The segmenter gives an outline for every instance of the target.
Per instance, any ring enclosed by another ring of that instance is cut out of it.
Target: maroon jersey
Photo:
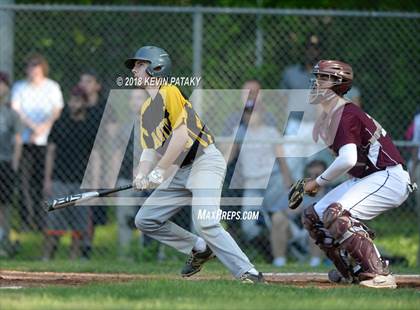
[[[345,145],[352,143],[357,145],[357,163],[348,173],[354,177],[361,178],[371,174],[377,171],[386,169],[386,167],[402,164],[404,162],[397,148],[393,143],[391,138],[378,122],[368,115],[359,107],[351,102],[346,104],[334,111],[331,120],[330,127],[329,125],[331,135],[335,132],[335,136],[329,140],[333,142],[329,146],[334,152],[337,155],[340,148]]]

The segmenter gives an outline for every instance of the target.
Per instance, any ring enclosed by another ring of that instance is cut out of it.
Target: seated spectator
[[[224,182],[222,195],[226,197],[242,197],[243,193],[242,184],[244,180],[240,169],[234,170],[237,167],[239,151],[242,143],[245,137],[246,130],[249,122],[252,110],[255,104],[260,104],[261,102],[259,95],[261,89],[261,85],[259,81],[255,79],[251,79],[244,82],[241,94],[241,109],[228,115],[224,123],[222,132],[222,136],[227,137],[233,137],[233,143],[219,143],[218,146],[226,158],[227,163],[226,176]],[[239,223],[235,221],[227,221],[227,230],[234,236],[241,237]],[[266,111],[263,114],[263,123],[275,126],[276,121],[273,115]],[[228,210],[239,211],[241,207],[236,204],[231,206],[224,206],[223,209]],[[235,180],[232,179],[235,172]]]
[[[275,127],[264,123],[264,116],[265,110],[262,104],[256,104],[250,117],[246,133],[246,138],[241,146],[238,161],[240,173],[243,177],[243,188],[242,211],[253,211],[270,212],[279,208],[279,203],[287,191],[292,182],[289,171],[283,157],[283,151],[281,145],[273,141],[280,141],[281,136]],[[245,241],[252,241],[261,231],[261,227],[257,220],[244,220],[240,222]],[[262,206],[250,203],[250,197],[254,198],[263,198]],[[234,145],[233,152],[239,152],[239,145]]]
[[[9,238],[10,226],[11,198],[13,197],[14,185],[20,158],[22,138],[21,137],[21,123],[18,114],[9,107],[9,97],[10,83],[7,73],[0,72],[0,257],[7,257],[13,254],[13,246]]]
[[[301,243],[302,239],[306,242],[307,247],[309,248],[310,260],[310,266],[315,267],[320,265],[321,261],[321,252],[300,224],[300,216],[304,208],[299,208],[295,210],[291,210],[287,208],[287,199],[282,200],[283,208],[272,215],[271,236],[271,241],[273,257],[273,265],[277,267],[283,267],[287,262],[288,246],[295,240]],[[305,176],[310,178],[319,176],[327,167],[325,162],[318,160],[312,160],[305,168]],[[304,196],[303,205],[307,206],[314,203],[326,194],[325,189],[319,191],[315,197]]]

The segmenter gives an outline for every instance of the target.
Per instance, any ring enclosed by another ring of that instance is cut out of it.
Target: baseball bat
[[[116,188],[103,190],[93,191],[88,192],[69,195],[64,197],[58,198],[44,202],[44,206],[45,210],[49,212],[55,210],[73,206],[77,203],[85,202],[93,198],[101,197],[109,195],[109,194],[125,190],[132,188],[132,184],[128,184]]]

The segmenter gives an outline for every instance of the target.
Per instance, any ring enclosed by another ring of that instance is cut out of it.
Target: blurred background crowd
[[[231,206],[223,205],[224,210],[260,211],[259,219],[251,221],[225,221],[224,225],[252,259],[263,260],[279,268],[293,262],[317,266],[328,263],[310,240],[300,222],[301,208],[291,212],[287,207],[287,190],[298,178],[319,176],[333,159],[326,150],[307,158],[294,157],[293,143],[287,143],[287,137],[303,127],[309,134],[315,118],[304,123],[300,114],[287,113],[259,94],[265,89],[281,89],[288,107],[303,98],[294,95],[293,90],[308,89],[313,65],[320,59],[335,58],[352,64],[355,72],[355,84],[346,97],[376,118],[393,137],[407,162],[413,179],[420,180],[420,114],[418,72],[419,63],[419,16],[401,13],[370,16],[357,11],[349,15],[339,11],[294,11],[261,9],[251,10],[232,9],[228,11],[184,6],[174,10],[169,7],[136,8],[90,6],[70,7],[16,6],[0,7],[1,43],[0,58],[0,259],[37,259],[46,261],[56,258],[85,259],[118,258],[124,260],[166,260],[177,256],[135,230],[133,220],[139,206],[126,206],[119,199],[150,194],[125,192],[114,198],[112,205],[81,206],[46,214],[42,207],[43,200],[79,192],[88,163],[92,163],[91,189],[99,188],[102,180],[107,178],[107,165],[114,165],[113,156],[123,158],[117,184],[132,183],[136,139],[131,131],[128,146],[120,147],[117,135],[112,139],[114,154],[97,153],[93,147],[107,104],[107,100],[118,76],[129,76],[122,62],[142,45],[151,44],[163,47],[169,52],[174,63],[174,76],[202,76],[202,89],[238,89],[249,94],[236,102],[192,101],[215,135],[218,145],[224,152],[228,166],[223,196],[240,198],[240,203]],[[378,243],[386,257],[399,264],[414,265],[419,262],[420,195],[416,194],[399,208],[375,220],[371,226],[382,236]],[[174,221],[191,229],[190,212],[187,206]],[[303,205],[312,204],[330,189],[326,187],[314,197],[308,197]],[[269,138],[272,143],[244,144],[245,134],[258,142]],[[249,197],[264,197],[262,205],[257,207],[247,201]],[[140,105],[144,99],[133,91],[130,100]],[[105,129],[112,135],[113,129],[111,120]],[[194,89],[184,86],[183,91],[190,95]],[[240,186],[230,186],[235,172],[235,180]],[[288,117],[286,128],[281,125],[284,117]],[[263,185],[268,174],[268,186]]]

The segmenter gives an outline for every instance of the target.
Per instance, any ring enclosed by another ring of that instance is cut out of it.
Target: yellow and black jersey
[[[157,94],[153,99],[150,97],[144,102],[141,108],[141,130],[140,135],[142,149],[150,148],[156,150],[159,154],[163,155],[168,147],[171,136],[173,130],[182,124],[186,124],[188,131],[189,139],[185,146],[185,150],[174,163],[183,166],[192,163],[194,158],[201,155],[203,149],[214,142],[213,136],[194,110],[191,103],[185,98],[177,87],[173,85],[168,84],[161,86]]]

